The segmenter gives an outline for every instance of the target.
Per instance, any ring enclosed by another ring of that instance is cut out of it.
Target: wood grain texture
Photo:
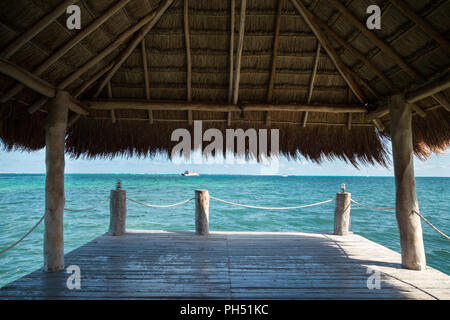
[[[329,234],[287,232],[283,233],[259,232],[211,232],[207,238],[198,236],[193,232],[169,231],[145,231],[129,230],[121,237],[101,236],[66,255],[66,265],[77,264],[81,270],[81,290],[68,290],[66,286],[68,273],[44,273],[40,269],[0,289],[0,299],[215,299],[450,299],[450,277],[432,268],[421,271],[402,270],[400,254],[355,234],[336,236]],[[368,269],[381,272],[381,289],[367,289]]]

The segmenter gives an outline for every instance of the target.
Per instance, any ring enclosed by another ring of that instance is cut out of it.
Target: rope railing
[[[100,206],[108,200],[111,198],[109,197],[107,197],[107,198],[103,200],[99,203],[92,207],[91,207],[84,209],[76,209],[64,208],[65,211],[74,212],[81,212],[90,211]]]
[[[21,238],[13,244],[6,248],[1,251],[0,250],[0,255],[8,251],[13,248],[18,244],[24,240],[27,236],[33,232],[44,219],[45,217],[45,213],[36,224]]]
[[[442,236],[448,240],[450,240],[450,237],[441,231],[428,221],[425,217],[415,210],[410,211],[416,214],[426,223],[437,232]],[[372,210],[385,211],[395,211],[395,208],[380,208],[368,206],[360,203],[352,199],[351,200],[352,202],[362,207],[367,208]]]
[[[362,207],[377,211],[392,211],[396,209],[394,208],[380,208],[368,206],[360,203],[352,199],[351,198],[351,202],[352,202]]]
[[[448,240],[450,240],[450,237],[444,233],[442,232],[438,229],[432,224],[424,217],[418,212],[414,210],[411,211],[414,212],[416,214],[425,222],[437,232],[442,236]]]
[[[319,205],[331,202],[332,201],[336,199],[334,198],[320,202],[306,205],[287,207],[264,207],[260,206],[246,205],[233,202],[210,196],[210,198],[220,202],[232,205],[237,206],[254,209],[269,210],[284,210],[297,209],[316,206]]]
[[[166,205],[155,205],[149,204],[127,197],[126,199],[136,203],[147,207],[156,208],[165,208],[178,206],[189,202],[195,199],[196,198],[191,198],[177,203]]]

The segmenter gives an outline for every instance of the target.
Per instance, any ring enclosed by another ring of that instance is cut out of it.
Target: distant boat
[[[185,172],[180,175],[184,176],[199,176],[199,174],[193,171],[186,170]]]
[[[283,174],[280,176],[284,177],[288,177],[288,175],[287,174]]]

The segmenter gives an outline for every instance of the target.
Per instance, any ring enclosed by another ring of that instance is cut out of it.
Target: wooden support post
[[[395,181],[396,185],[396,216],[400,238],[402,265],[406,268],[414,270],[424,270],[426,266],[426,262],[420,217],[412,211],[419,211],[415,187],[412,134],[412,120],[411,107],[402,94],[398,94],[391,97],[389,101],[390,122]]]
[[[209,194],[208,190],[195,190],[195,215],[196,235],[209,235]]]
[[[44,243],[44,271],[49,272],[54,272],[64,270],[64,252],[63,229],[63,214],[65,201],[64,190],[64,170],[65,162],[64,157],[65,139],[68,117],[68,95],[66,92],[58,91],[55,98],[51,100],[49,113],[45,127],[46,155],[45,202],[45,220]]]
[[[350,221],[350,214],[351,194],[346,192],[345,191],[345,184],[341,184],[341,188],[342,188],[341,192],[336,194],[336,203],[334,215],[334,235],[346,235],[349,233]]]
[[[126,226],[126,210],[127,212],[126,203],[126,190],[121,189],[121,183],[119,179],[117,186],[115,190],[111,190],[110,195],[110,218],[109,235],[114,236],[120,236],[125,234]]]
[[[246,0],[241,0],[240,16],[239,29],[239,33],[237,50],[236,55],[236,62],[234,75],[233,92],[233,98],[232,100],[233,104],[237,104],[239,99],[239,91],[240,75],[241,63],[243,47],[245,28],[246,4]]]

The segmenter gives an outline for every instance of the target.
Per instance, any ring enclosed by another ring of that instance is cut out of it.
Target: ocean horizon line
[[[273,177],[325,177],[356,177],[365,178],[369,177],[374,178],[394,178],[394,175],[316,175],[294,174],[241,174],[219,173],[201,173],[200,176],[234,176]],[[159,176],[164,175],[178,176],[182,174],[178,173],[65,173],[65,175],[139,175],[146,176],[155,175]],[[0,175],[44,175],[47,173],[39,172],[0,172]],[[450,178],[450,176],[426,176],[416,175],[416,178]]]

